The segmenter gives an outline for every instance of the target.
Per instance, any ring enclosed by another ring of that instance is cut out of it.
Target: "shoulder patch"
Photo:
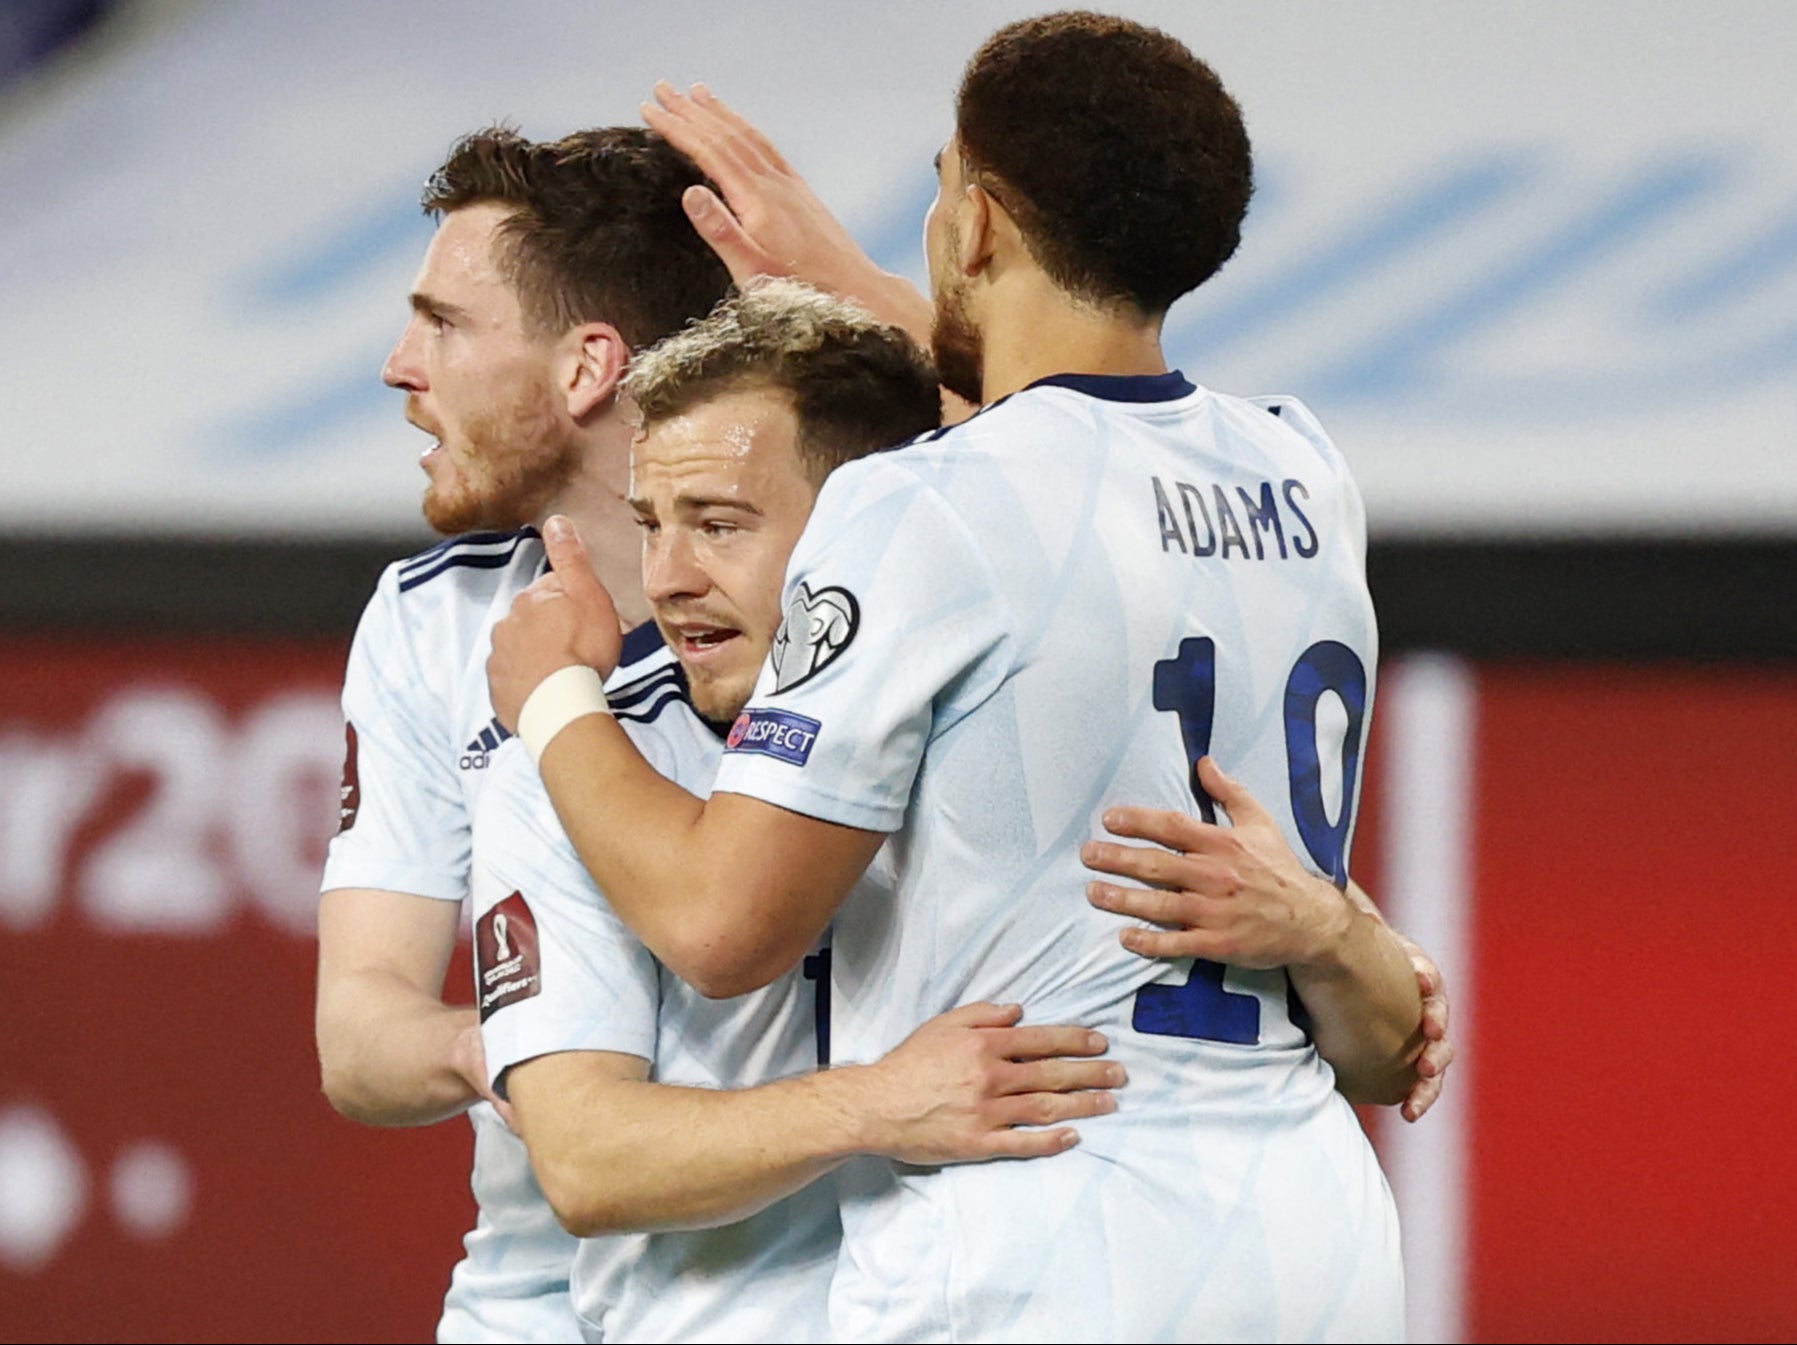
[[[778,709],[761,707],[744,711],[733,724],[725,741],[725,752],[767,755],[800,767],[806,764],[821,727],[821,722],[805,716]]]
[[[340,833],[349,831],[355,824],[359,810],[360,796],[358,758],[358,737],[353,723],[346,723],[346,749],[340,789]]]
[[[541,993],[540,957],[537,930],[533,914],[520,891],[515,891],[480,917],[475,926],[475,946],[479,1017],[483,1023],[500,1009]]]
[[[842,587],[826,587],[814,592],[802,582],[786,611],[770,653],[775,675],[774,694],[796,687],[822,671],[848,648],[858,628],[859,606],[854,595]]]

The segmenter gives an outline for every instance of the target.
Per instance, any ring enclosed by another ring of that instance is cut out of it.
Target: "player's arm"
[[[758,989],[796,966],[825,930],[840,903],[883,843],[885,835],[815,819],[744,795],[720,793],[703,802],[652,769],[613,718],[593,713],[571,723],[551,740],[538,765],[559,817],[588,871],[608,895],[616,912],[658,959],[704,995],[723,999]]]
[[[1455,1046],[1449,1033],[1450,999],[1446,978],[1427,951],[1399,931],[1393,930],[1414,971],[1422,1004],[1421,1029],[1424,1045],[1413,1066],[1414,1079],[1399,1108],[1405,1120],[1413,1122],[1421,1119],[1440,1097],[1448,1069],[1454,1060]],[[1388,924],[1370,895],[1352,878],[1345,889],[1349,899],[1364,912],[1382,924]]]
[[[485,1094],[486,1081],[472,1012],[441,1002],[445,971],[455,947],[466,882],[467,820],[454,765],[448,710],[413,646],[414,629],[423,618],[402,594],[397,568],[389,568],[362,616],[346,667],[343,702],[348,729],[342,828],[329,847],[319,914],[319,964],[315,1025],[324,1091],[340,1112],[358,1121],[384,1125],[426,1124],[462,1110]]]
[[[743,795],[723,793],[703,802],[653,769],[611,716],[595,711],[569,721],[547,743],[537,764],[560,819],[588,871],[626,925],[674,973],[709,997],[732,997],[764,986],[795,966],[816,941],[885,838],[881,833],[827,822]],[[495,710],[506,725],[515,726],[527,697],[552,673],[579,666],[609,672],[619,657],[620,635],[609,597],[586,562],[578,538],[551,519],[544,536],[554,570],[526,590],[494,630],[489,675]]]
[[[502,1077],[541,1186],[562,1224],[577,1237],[629,1230],[649,1231],[711,1227],[748,1217],[860,1153],[931,1164],[1052,1155],[1075,1145],[1078,1134],[1063,1122],[1115,1110],[1111,1089],[1125,1082],[1121,1064],[1088,1058],[1106,1049],[1103,1036],[1075,1027],[1019,1027],[1019,1007],[975,1003],[930,1021],[875,1066],[846,1066],[743,1090],[725,1091],[650,1083],[645,1060],[617,1052],[563,1051],[520,1062]]]
[[[478,1025],[472,1009],[446,1006],[440,999],[445,972],[457,938],[459,903],[389,891],[340,887],[322,894],[319,913],[319,968],[316,1007],[316,1035],[324,1092],[343,1115],[368,1124],[395,1126],[428,1124],[463,1110],[487,1094]]]
[[[1090,885],[1089,899],[1100,908],[1169,927],[1159,930],[1128,928],[1121,936],[1126,948],[1148,957],[1194,957],[1246,967],[1285,968],[1312,1019],[1312,1035],[1319,1052],[1335,1068],[1339,1089],[1352,1101],[1388,1105],[1401,1103],[1417,1083],[1416,1061],[1424,1046],[1419,979],[1401,940],[1374,911],[1299,865],[1275,822],[1244,789],[1206,757],[1200,764],[1200,783],[1230,817],[1231,827],[1212,826],[1183,814],[1131,808],[1107,810],[1104,824],[1112,834],[1155,843],[1150,848],[1089,841],[1082,856],[1096,870],[1150,884],[1136,889],[1098,880]]]

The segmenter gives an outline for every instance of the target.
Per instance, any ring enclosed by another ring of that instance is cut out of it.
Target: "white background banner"
[[[421,440],[378,377],[431,225],[416,210],[417,188],[458,134],[502,118],[541,138],[590,124],[632,121],[656,79],[706,80],[772,134],[882,263],[921,279],[919,229],[961,64],[993,27],[1038,7],[984,0],[942,5],[455,3],[252,2],[126,12],[93,51],[0,103],[0,529],[387,536],[416,528]],[[1770,0],[1693,7],[1537,0],[1500,6],[1136,3],[1118,8],[1173,31],[1213,64],[1247,109],[1261,181],[1242,251],[1216,281],[1175,308],[1168,329],[1171,354],[1195,380],[1236,393],[1293,393],[1310,402],[1357,468],[1376,534],[1797,533],[1797,120],[1789,116],[1788,65],[1797,48],[1797,6]]]

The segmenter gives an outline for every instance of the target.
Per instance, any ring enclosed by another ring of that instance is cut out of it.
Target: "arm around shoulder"
[[[712,1227],[749,1217],[860,1153],[926,1164],[1050,1156],[1072,1147],[1078,1134],[1064,1123],[1114,1110],[1112,1089],[1127,1082],[1122,1065],[1097,1058],[1107,1047],[1104,1037],[1075,1026],[1021,1026],[1019,1005],[967,1004],[931,1020],[875,1065],[842,1067],[735,1091],[648,1083],[646,1060],[606,1051],[566,1051],[522,1061],[503,1076],[541,1187],[564,1227],[575,1236]]]

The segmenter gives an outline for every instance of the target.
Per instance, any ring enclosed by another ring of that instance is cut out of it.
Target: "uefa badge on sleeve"
[[[842,587],[826,587],[814,592],[803,582],[789,604],[771,650],[771,659],[775,675],[774,695],[796,687],[824,670],[848,648],[858,628],[859,606],[854,595]]]

